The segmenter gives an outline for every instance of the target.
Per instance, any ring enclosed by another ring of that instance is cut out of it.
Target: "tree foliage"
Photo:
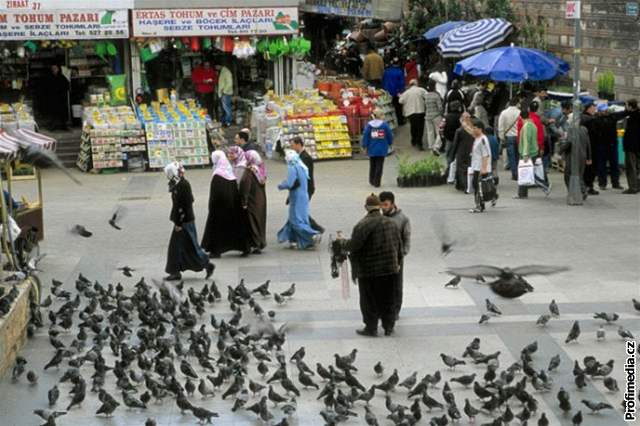
[[[490,17],[495,18],[502,18],[514,24],[518,30],[518,41],[520,45],[542,49],[546,48],[546,32],[543,17],[535,20],[525,13],[522,19],[516,14],[511,0],[409,0],[410,10],[405,29],[406,33],[412,37],[419,38],[430,28],[448,21],[464,20],[469,21]]]

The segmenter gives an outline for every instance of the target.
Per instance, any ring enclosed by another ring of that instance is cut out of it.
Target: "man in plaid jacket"
[[[403,254],[402,241],[399,229],[393,221],[381,214],[379,198],[372,193],[366,200],[365,208],[368,214],[359,221],[352,231],[351,238],[347,243],[352,267],[353,279],[358,281],[360,297],[360,306],[365,327],[356,331],[360,335],[372,337],[377,336],[378,321],[380,320],[387,336],[392,334],[395,323],[395,288]]]

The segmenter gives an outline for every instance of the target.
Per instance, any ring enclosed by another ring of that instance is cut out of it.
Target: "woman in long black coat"
[[[209,212],[202,242],[203,249],[207,251],[212,258],[218,258],[222,254],[229,251],[240,251],[245,255],[249,255],[249,246],[247,236],[247,225],[246,214],[241,204],[238,186],[232,167],[223,151],[217,150],[212,153],[211,157],[214,171],[210,186],[209,205]]]
[[[170,216],[170,220],[174,223],[174,227],[169,244],[167,260],[165,271],[170,275],[164,279],[171,281],[181,279],[181,272],[188,270],[198,272],[206,269],[206,280],[213,274],[214,266],[209,260],[207,256],[198,244],[193,207],[194,200],[190,184],[184,177],[184,168],[177,162],[173,162],[166,166],[164,170],[169,182],[169,189],[172,199],[172,208]]]
[[[250,150],[245,153],[247,168],[241,179],[239,188],[240,192],[241,203],[247,215],[248,225],[248,237],[250,245],[254,254],[259,254],[266,245],[266,230],[267,204],[265,187],[266,177],[266,169],[263,161],[258,152],[254,150]]]
[[[456,180],[455,187],[457,190],[464,191],[467,189],[467,180],[468,168],[471,164],[471,152],[473,147],[474,139],[463,127],[459,127],[455,133],[451,155],[456,159]]]

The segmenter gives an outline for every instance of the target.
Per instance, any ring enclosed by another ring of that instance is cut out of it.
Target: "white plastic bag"
[[[521,159],[518,164],[518,186],[531,186],[535,184],[534,170],[533,162],[529,159],[525,161]]]
[[[455,159],[454,161],[450,163],[449,167],[449,171],[447,179],[447,184],[451,184],[455,183],[457,168],[457,163]]]
[[[16,238],[20,235],[21,231],[21,229],[17,224],[13,218],[14,217],[8,216],[9,227],[11,233],[10,237],[11,241],[15,241]],[[0,235],[2,235],[4,230],[2,224],[0,224]]]

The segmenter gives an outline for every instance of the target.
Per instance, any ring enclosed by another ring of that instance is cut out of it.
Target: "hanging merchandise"
[[[205,50],[210,50],[212,47],[212,42],[211,38],[207,37],[204,37],[202,41],[202,48]]]
[[[151,49],[150,47],[143,47],[140,51],[140,57],[143,63],[149,62],[150,61],[158,57],[158,53],[154,53]]]
[[[38,49],[38,48],[37,44],[32,41],[28,41],[24,43],[24,47],[28,49],[31,53],[35,53]]]
[[[110,87],[111,97],[111,106],[123,105],[127,103],[126,80],[126,76],[123,74],[119,75],[114,75],[106,76]]]
[[[251,44],[248,40],[236,39],[233,51],[233,55],[240,59],[246,59],[255,55],[256,50]]]
[[[190,43],[191,50],[194,52],[196,52],[200,51],[200,38],[198,37],[192,37]]]

